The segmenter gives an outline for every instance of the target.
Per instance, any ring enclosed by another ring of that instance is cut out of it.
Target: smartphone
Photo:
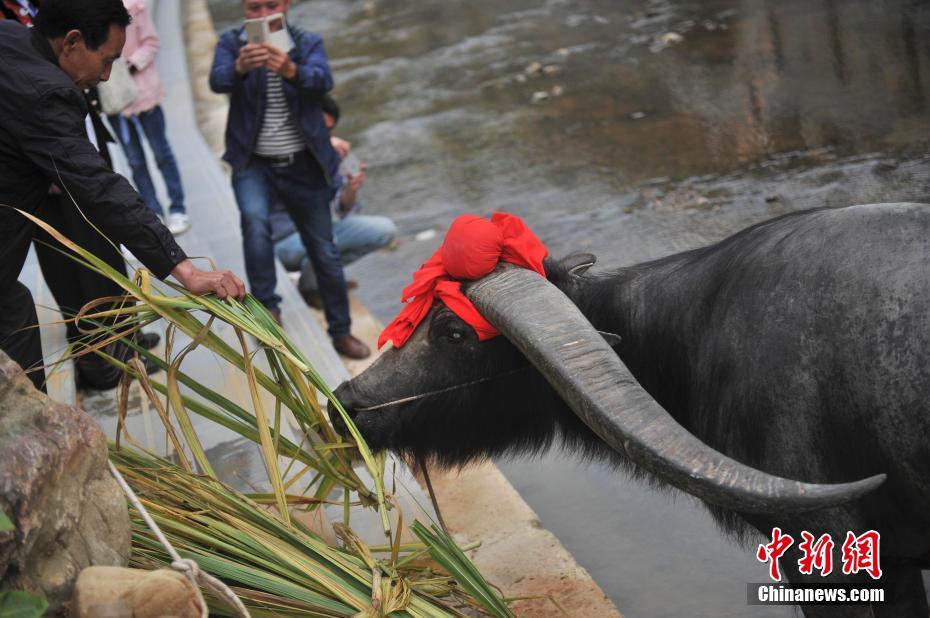
[[[249,44],[257,44],[265,42],[265,19],[263,18],[245,20],[245,27],[247,35],[247,40]]]
[[[342,167],[344,172],[348,174],[355,175],[361,171],[361,161],[351,152],[342,160]]]

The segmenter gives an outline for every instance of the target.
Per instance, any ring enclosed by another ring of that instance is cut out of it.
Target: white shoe
[[[173,235],[179,235],[187,231],[191,226],[189,217],[184,213],[170,213],[168,217],[167,227]]]

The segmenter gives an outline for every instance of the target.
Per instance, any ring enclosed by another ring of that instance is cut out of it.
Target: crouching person
[[[350,144],[332,135],[332,142],[342,161],[338,177],[338,188],[331,204],[335,242],[344,267],[368,254],[391,244],[396,236],[396,226],[390,218],[384,216],[360,214],[362,207],[357,197],[365,182],[365,164],[350,156]],[[316,308],[322,308],[318,288],[312,266],[294,225],[283,206],[275,205],[271,217],[272,235],[275,245],[275,252],[278,258],[289,271],[300,271],[298,288],[307,303]],[[340,117],[340,108],[332,96],[326,95],[322,101],[323,117],[329,132],[334,131]],[[356,164],[348,163],[351,158]]]

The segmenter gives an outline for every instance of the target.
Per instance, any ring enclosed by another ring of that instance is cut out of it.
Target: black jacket
[[[124,244],[159,278],[164,278],[186,257],[171,235],[125,178],[109,170],[101,156],[87,138],[84,120],[88,112],[84,94],[59,67],[51,46],[39,32],[10,21],[0,21],[0,203],[35,214],[45,200],[50,184],[55,183],[69,192],[88,219],[113,241]],[[13,283],[22,268],[34,230],[34,225],[13,209],[0,207],[0,294]]]

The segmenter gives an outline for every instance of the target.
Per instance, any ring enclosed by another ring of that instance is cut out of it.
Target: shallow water
[[[366,211],[392,216],[401,227],[401,246],[354,263],[347,272],[361,284],[357,294],[385,323],[398,311],[400,291],[414,269],[430,255],[452,218],[462,212],[510,211],[524,217],[556,256],[580,249],[597,253],[603,265],[621,266],[715,241],[749,224],[796,209],[884,201],[930,201],[930,3],[907,0],[708,0],[704,1],[530,0],[318,0],[294,4],[290,20],[324,35],[344,115],[338,131],[370,166],[363,195]],[[745,582],[764,580],[765,570],[750,553],[726,542],[689,498],[659,495],[597,466],[584,467],[569,457],[554,455],[535,461],[501,462],[501,468],[542,519],[628,616],[790,616],[786,608],[746,608]],[[238,0],[210,1],[220,28],[238,20]]]
[[[930,85],[930,5],[906,0],[793,1],[577,1],[479,0],[462,4],[435,0],[316,0],[295,4],[290,20],[324,35],[344,113],[339,131],[369,164],[365,209],[395,217],[405,238],[429,228],[442,231],[458,213],[506,210],[524,216],[557,254],[579,249],[596,250],[607,264],[627,263],[715,240],[762,218],[801,208],[866,201],[926,199],[928,187],[926,156],[930,135],[927,95]],[[399,289],[425,250],[411,248],[385,272],[369,264],[379,282],[399,268],[398,275],[365,299],[380,318],[389,320],[398,306]],[[219,28],[232,24],[241,10],[236,0],[211,0]],[[900,161],[918,162],[902,172]]]

